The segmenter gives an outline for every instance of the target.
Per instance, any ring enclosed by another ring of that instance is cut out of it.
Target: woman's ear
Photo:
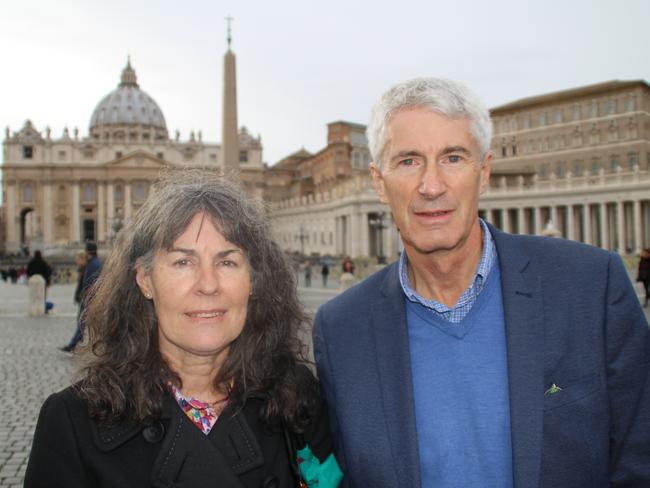
[[[153,298],[153,287],[152,287],[150,275],[147,273],[142,265],[137,265],[136,270],[136,277],[135,275],[136,282],[139,288],[147,300]]]

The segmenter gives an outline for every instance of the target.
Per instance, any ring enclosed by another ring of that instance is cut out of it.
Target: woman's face
[[[222,364],[228,353],[230,345],[241,333],[246,319],[248,302],[251,290],[251,275],[247,257],[242,249],[226,240],[203,212],[196,214],[187,228],[175,241],[171,250],[159,250],[155,255],[152,269],[148,272],[141,267],[137,269],[136,280],[145,297],[153,300],[158,320],[160,352],[169,360],[183,360],[190,356],[212,356]]]

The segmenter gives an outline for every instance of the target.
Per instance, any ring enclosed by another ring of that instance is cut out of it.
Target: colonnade
[[[480,210],[480,215],[495,226],[507,232],[519,234],[553,235],[593,245],[623,254],[632,253],[638,254],[642,249],[650,247],[650,199],[637,199],[575,203],[551,204],[508,206],[483,205]]]

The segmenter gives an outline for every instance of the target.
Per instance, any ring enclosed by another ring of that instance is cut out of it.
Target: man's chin
[[[455,243],[448,241],[429,241],[427,242],[404,242],[404,245],[408,252],[412,250],[421,255],[429,255],[439,253],[443,254],[452,251],[457,247]]]

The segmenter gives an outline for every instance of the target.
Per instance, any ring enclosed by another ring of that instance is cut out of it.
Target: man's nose
[[[424,198],[435,198],[444,192],[446,187],[445,188],[444,176],[439,166],[435,162],[431,162],[423,166],[420,183],[418,191]]]

